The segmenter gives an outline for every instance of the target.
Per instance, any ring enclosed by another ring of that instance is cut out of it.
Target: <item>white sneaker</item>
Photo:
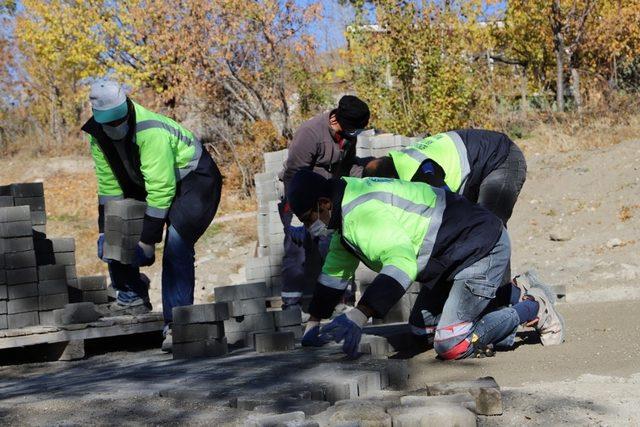
[[[163,333],[164,339],[162,343],[161,349],[163,352],[172,353],[172,331],[168,324],[164,326]]]
[[[529,296],[533,297],[535,301],[539,303],[538,318],[537,324],[533,325],[540,335],[540,340],[544,346],[558,345],[564,342],[565,334],[565,326],[564,319],[556,309],[552,299],[553,294],[543,287],[533,287],[529,289]]]

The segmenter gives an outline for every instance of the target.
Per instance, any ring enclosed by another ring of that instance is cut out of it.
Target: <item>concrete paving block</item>
[[[39,310],[42,311],[60,309],[64,307],[69,303],[69,296],[67,292],[63,293],[50,295],[42,295],[38,297],[38,302]]]
[[[70,340],[66,345],[64,350],[58,359],[60,361],[70,361],[83,359],[85,356],[84,340]]]
[[[427,386],[429,395],[442,395],[469,392],[474,389],[485,388],[494,388],[499,390],[499,386],[495,381],[493,377],[483,377],[476,380],[462,381],[454,381],[437,383]]]
[[[15,314],[33,311],[38,311],[38,297],[31,297],[9,300],[7,303],[7,314]]]
[[[280,399],[270,404],[258,405],[253,408],[253,411],[260,413],[265,413],[278,414],[294,412],[303,412],[308,417],[318,414],[326,410],[330,407],[330,403],[325,401],[320,401],[296,399]]]
[[[38,287],[38,283],[26,283],[28,284],[13,285],[8,287],[8,299],[12,300],[33,297],[39,295]],[[64,289],[66,290],[66,285]]]
[[[4,253],[13,252],[18,252],[29,251],[34,250],[34,241],[32,237],[18,237],[16,238],[0,239],[0,252]]]
[[[454,404],[446,405],[442,405],[423,407],[408,407],[392,408],[387,411],[392,418],[393,427],[416,427],[439,426],[475,427],[477,423],[476,416],[466,408]]]
[[[66,271],[66,267],[63,265],[45,265],[38,267],[38,278],[40,281],[57,280],[64,280],[67,278]]]
[[[0,207],[10,207],[14,206],[13,202],[13,198],[12,196],[0,195]]]
[[[0,330],[3,330],[8,328],[8,319],[6,314],[2,315],[0,315]]]
[[[4,300],[8,299],[8,285],[4,284],[2,285],[0,285],[0,300]]]
[[[395,389],[400,389],[398,390],[406,389],[408,383],[409,377],[409,370],[408,361],[405,359],[389,359],[385,361],[386,371],[388,378],[389,386]]]
[[[229,317],[237,317],[241,316],[258,314],[266,312],[266,298],[257,298],[255,299],[241,300],[228,302],[229,308]]]
[[[28,312],[13,314],[8,314],[7,317],[8,329],[16,329],[31,326],[35,326],[39,324],[39,317],[37,311]]]
[[[206,357],[215,357],[225,355],[228,353],[228,347],[226,339],[222,338],[223,339],[215,339],[202,341],[183,343],[174,343],[172,347],[173,359],[186,359]]]
[[[470,393],[475,398],[475,412],[479,415],[501,415],[503,412],[503,404],[500,390],[496,388],[491,388],[481,387],[479,388],[471,389]]]
[[[54,315],[56,324],[65,325],[83,323],[90,323],[96,321],[102,316],[96,309],[94,304],[90,302],[81,302],[79,303],[72,303],[65,305],[64,309],[55,310]]]
[[[305,414],[301,410],[296,412],[281,414],[251,414],[245,421],[245,427],[274,427],[287,426],[293,422],[301,422],[305,421]]]
[[[71,266],[64,266],[65,268],[66,278],[69,279],[76,279],[77,277],[77,270],[75,265]]]
[[[302,316],[300,308],[291,308],[286,310],[273,312],[275,326],[278,327],[300,325],[302,321]]]
[[[30,208],[32,215],[34,211],[35,212],[40,212],[44,213],[46,209],[45,208],[45,197],[14,197],[14,206],[25,206]]]
[[[30,220],[25,221],[21,221],[7,222],[0,223],[0,237],[4,238],[32,236],[33,234],[33,230],[32,225]],[[8,208],[2,208],[5,209],[10,209]]]
[[[391,416],[385,412],[385,407],[375,402],[364,401],[358,400],[347,400],[338,402],[327,412],[328,418],[326,424],[332,426],[370,426],[391,427],[392,423]]]
[[[291,326],[285,326],[277,327],[277,331],[282,332],[291,332],[294,334],[294,338],[297,340],[301,339],[303,335],[304,331],[304,326],[300,325],[295,325]]]
[[[294,350],[295,346],[295,338],[293,332],[271,332],[267,333],[259,333],[254,336],[254,347],[257,353],[265,353]]]
[[[102,275],[96,275],[94,276],[82,276],[77,278],[77,285],[78,289],[85,291],[103,291],[107,289],[107,280],[106,276]]]
[[[224,302],[248,299],[262,298],[268,296],[266,284],[262,283],[252,283],[248,284],[244,284],[218,287],[214,288],[215,301],[219,302]]]
[[[31,250],[21,252],[15,252],[5,253],[5,269],[21,269],[36,266],[36,260],[35,251]]]
[[[475,398],[468,393],[459,393],[457,394],[435,396],[421,395],[408,395],[400,397],[400,402],[401,406],[408,406],[415,407],[426,406],[447,405],[456,404],[467,407],[467,405],[475,406]]]
[[[67,280],[63,278],[64,279],[43,280],[39,281],[37,285],[39,295],[50,295],[66,293],[67,291]]]
[[[174,324],[172,330],[172,335],[173,343],[182,343],[200,341],[204,341],[212,339],[221,339],[225,336],[223,322],[216,322],[214,323],[182,324]]]
[[[0,315],[6,315],[7,313],[7,301],[5,300],[0,300]]]
[[[30,210],[28,206],[15,206],[13,207],[8,207],[0,208],[0,223],[20,222],[31,221]]]
[[[75,239],[70,237],[65,237],[61,238],[50,238],[52,246],[54,252],[75,252],[76,248]]]
[[[44,188],[42,182],[34,182],[32,183],[14,183],[10,185],[11,194],[14,198],[25,197],[44,197]]]
[[[375,358],[381,358],[385,359],[392,351],[389,344],[387,339],[384,337],[372,335],[363,335],[360,343],[359,352],[364,354],[368,354]]]
[[[41,225],[45,225],[46,223],[46,213],[43,211],[32,211],[31,214],[31,223],[35,226]]]
[[[133,236],[134,235],[138,235],[142,232],[143,222],[145,220],[141,219],[125,220],[117,216],[105,216],[105,230],[117,231],[125,235]]]
[[[60,265],[71,266],[76,264],[75,252],[56,252],[54,253],[55,259],[55,263]]]
[[[254,315],[248,315],[236,318],[231,318],[225,321],[224,325],[226,333],[235,332],[245,332],[271,330],[270,331],[275,330],[275,326],[272,313],[268,312]],[[174,315],[174,324],[175,322],[175,313]]]
[[[104,304],[108,303],[108,294],[106,289],[102,290],[96,290],[80,291],[80,302],[91,302],[95,304]]]
[[[265,329],[267,330],[249,331],[241,331],[229,332],[225,330],[225,335],[229,344],[238,347],[244,347],[253,348],[255,339],[254,338],[255,334],[273,332],[273,329]]]
[[[46,311],[39,311],[39,320],[41,325],[55,325],[56,323],[55,324],[54,310],[50,310]]]
[[[105,204],[105,216],[117,216],[126,220],[144,218],[146,207],[146,203],[132,199],[124,199],[122,200],[116,200],[110,201]]]

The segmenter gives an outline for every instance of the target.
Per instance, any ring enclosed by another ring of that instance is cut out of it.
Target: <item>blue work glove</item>
[[[342,350],[349,358],[357,358],[359,355],[359,346],[361,338],[363,326],[367,323],[368,317],[358,309],[354,308],[348,312],[337,317],[330,323],[322,328],[321,334],[326,335],[336,342],[343,341]]]
[[[289,226],[289,235],[293,243],[294,243],[299,246],[301,246],[304,242],[307,231],[305,227],[303,226]]]
[[[140,267],[143,266],[148,266],[152,265],[155,261],[155,246],[139,242],[135,249],[135,253],[136,257],[135,265]]]
[[[104,256],[104,244],[105,238],[104,233],[100,233],[97,242],[97,255],[99,259],[105,262],[109,262],[109,260],[105,259]]]
[[[323,346],[329,342],[330,338],[320,335],[320,323],[315,321],[308,321],[306,329],[301,341],[302,346],[313,347],[319,347]]]

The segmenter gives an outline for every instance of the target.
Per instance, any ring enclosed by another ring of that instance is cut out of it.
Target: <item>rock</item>
[[[501,393],[498,389],[481,387],[477,389],[473,389],[469,392],[475,397],[476,414],[483,415],[501,415],[503,412]]]
[[[606,247],[611,249],[612,248],[620,246],[624,245],[623,244],[622,240],[618,238],[611,238],[613,239],[609,239],[606,243]]]
[[[552,241],[566,241],[571,240],[572,234],[570,230],[565,227],[559,226],[555,226],[551,228],[549,235],[549,239]]]

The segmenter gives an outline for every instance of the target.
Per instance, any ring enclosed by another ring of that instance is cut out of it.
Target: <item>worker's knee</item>
[[[471,344],[467,338],[459,339],[461,340],[455,339],[438,340],[436,335],[436,339],[434,342],[434,349],[439,357],[444,360],[453,360],[467,357],[471,349]]]

